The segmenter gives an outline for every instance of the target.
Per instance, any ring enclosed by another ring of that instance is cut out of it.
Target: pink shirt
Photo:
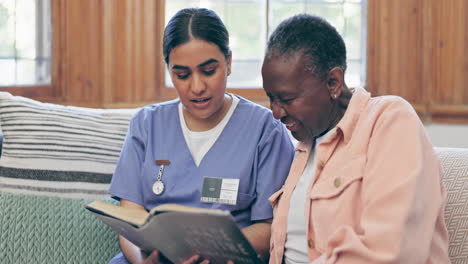
[[[393,96],[371,97],[369,93],[362,89],[356,89],[344,116],[337,126],[336,132],[324,140],[316,150],[316,160],[317,168],[315,177],[308,189],[308,198],[305,204],[305,220],[307,228],[308,252],[311,261],[323,255],[326,263],[413,263],[449,263],[448,252],[448,236],[444,221],[444,208],[446,200],[446,193],[441,181],[442,169],[424,129],[417,115],[409,104],[401,98]],[[305,145],[300,144],[296,150],[296,156],[285,186],[269,198],[274,210],[272,229],[270,255],[270,263],[282,263],[286,237],[287,219],[291,195],[306,163],[309,152]]]

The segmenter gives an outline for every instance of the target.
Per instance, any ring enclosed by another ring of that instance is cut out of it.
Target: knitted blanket
[[[116,233],[96,218],[83,210],[83,204],[90,202],[89,200],[82,200],[7,193],[0,192],[0,264],[17,263],[107,263],[119,250]]]

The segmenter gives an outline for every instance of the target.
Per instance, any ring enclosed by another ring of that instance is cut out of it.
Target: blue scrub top
[[[255,221],[272,218],[272,208],[268,201],[269,196],[281,188],[288,174],[294,153],[294,149],[288,134],[281,122],[273,118],[270,110],[239,97],[240,101],[221,134],[197,167],[194,161],[184,138],[178,115],[178,99],[164,103],[148,106],[139,111],[132,119],[109,190],[112,198],[129,200],[143,206],[148,210],[163,203],[176,203],[193,207],[229,210],[241,228],[250,225]],[[236,205],[200,202],[204,177],[229,178],[240,179]],[[162,180],[166,188],[161,195],[155,195],[151,188],[157,177],[159,166],[155,164],[155,160],[170,160],[170,165],[165,166]]]

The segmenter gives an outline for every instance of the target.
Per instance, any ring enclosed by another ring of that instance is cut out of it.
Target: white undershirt
[[[179,114],[179,118],[185,140],[191,153],[196,166],[198,166],[205,155],[213,145],[220,135],[231,117],[234,111],[240,100],[235,96],[228,94],[232,98],[232,102],[230,107],[228,111],[220,122],[213,128],[209,130],[200,132],[194,131],[189,130],[186,124],[185,119],[183,115],[183,106],[180,102],[178,106]]]
[[[305,221],[305,202],[307,198],[307,191],[315,176],[316,168],[315,151],[320,143],[321,143],[326,136],[330,134],[331,130],[324,135],[316,139],[315,147],[311,149],[306,166],[294,189],[290,202],[290,206],[288,214],[287,229],[287,235],[285,245],[284,260],[285,264],[301,264],[310,263],[308,256],[308,252]],[[314,264],[323,263],[323,256],[311,262]]]

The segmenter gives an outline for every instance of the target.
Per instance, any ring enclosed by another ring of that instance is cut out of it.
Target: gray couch
[[[55,198],[18,194],[4,193],[0,191],[0,263],[105,263],[112,256],[118,252],[116,236],[111,230],[92,216],[87,214],[82,209],[82,205],[88,200],[78,199]],[[436,152],[441,159],[444,171],[444,182],[446,186],[448,195],[448,202],[445,216],[450,238],[449,253],[453,264],[468,263],[468,149],[436,148]]]
[[[448,202],[445,211],[445,217],[446,223],[449,233],[449,254],[452,264],[457,264],[468,263],[468,149],[464,148],[435,148],[437,154],[442,163],[444,174],[443,181],[447,190],[447,196]]]
[[[97,199],[112,202],[107,193],[108,187],[128,126],[130,118],[137,109],[95,109],[64,106],[44,103],[0,91],[0,125],[3,138],[0,166],[0,263],[106,263],[119,251],[117,235],[109,228],[83,209],[84,204]]]

